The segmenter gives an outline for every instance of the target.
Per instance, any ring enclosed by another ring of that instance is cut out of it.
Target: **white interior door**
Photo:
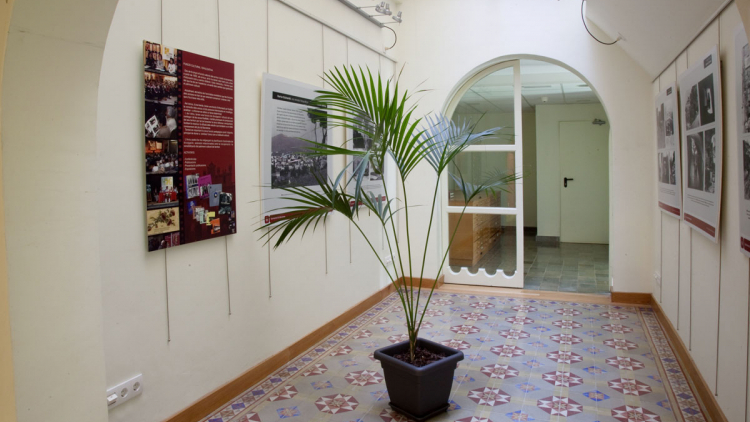
[[[496,194],[482,194],[475,198],[465,207],[461,191],[456,189],[456,185],[447,175],[444,179],[444,198],[443,247],[447,247],[451,239],[447,265],[444,272],[446,283],[523,288],[524,265],[523,246],[523,190],[520,180],[506,187],[507,191],[503,191]],[[522,144],[522,108],[520,62],[516,60],[502,63],[481,72],[467,82],[454,98],[447,114],[451,115],[462,98],[468,101],[490,101],[502,111],[504,122],[489,127],[506,126],[500,137],[470,146],[455,159],[454,163],[466,181],[478,183],[486,179],[487,175],[498,172],[505,174],[519,174],[523,167]]]
[[[561,242],[607,244],[609,239],[608,200],[608,145],[609,127],[605,125],[595,125],[590,121],[573,121],[571,122],[560,122],[560,162],[561,178],[560,182],[561,196]]]

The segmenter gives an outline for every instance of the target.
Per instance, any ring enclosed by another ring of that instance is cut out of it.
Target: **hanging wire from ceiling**
[[[605,42],[598,39],[589,29],[586,23],[584,15],[584,4],[586,0],[582,0],[581,5],[581,17],[584,27],[590,36],[595,40],[601,44],[609,46],[609,45],[613,45],[615,44],[623,38],[620,35],[615,41],[611,42]]]
[[[392,31],[394,35],[394,42],[390,47],[386,47],[385,49],[386,51],[392,49],[396,44],[398,40],[397,34],[396,31],[388,26],[384,26],[383,28],[387,29]]]

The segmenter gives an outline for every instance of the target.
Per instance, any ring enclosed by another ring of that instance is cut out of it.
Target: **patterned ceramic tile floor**
[[[652,310],[647,307],[630,307],[451,293],[437,291],[426,316],[421,336],[462,350],[466,356],[455,372],[449,411],[431,420],[466,422],[536,421],[633,422],[706,421],[704,413]],[[296,421],[408,421],[388,407],[388,397],[379,362],[372,359],[373,350],[405,339],[405,327],[399,299],[393,294],[281,369],[206,418],[203,422]]]
[[[524,272],[525,278],[524,289],[533,290],[609,294],[609,245],[562,243],[554,247],[537,245],[535,236],[524,236]],[[515,234],[502,234],[500,240],[469,271],[474,273],[483,267],[488,273],[494,274],[496,269],[500,269],[511,275],[516,270],[516,239]],[[458,267],[452,267],[453,271],[459,271]]]

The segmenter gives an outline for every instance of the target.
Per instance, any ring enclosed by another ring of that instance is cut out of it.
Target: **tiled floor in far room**
[[[431,420],[466,422],[532,421],[637,422],[706,421],[705,416],[652,310],[645,308],[436,292],[421,336],[462,350],[466,357],[455,372],[449,411]],[[404,339],[405,328],[398,296],[391,295],[320,343],[203,420],[204,422],[317,421],[403,422],[409,420],[391,411],[380,363],[372,359],[372,351]]]
[[[526,236],[525,241],[525,289],[586,293],[610,293],[609,282],[609,246],[600,244],[589,244],[561,243],[556,247],[538,246],[534,238]]]
[[[568,292],[609,294],[609,246],[604,244],[589,244],[561,243],[557,246],[539,246],[534,236],[524,236],[524,274],[525,278],[524,289]],[[516,271],[516,234],[503,234],[499,242],[479,260],[476,266],[469,268],[470,272],[474,273],[482,268],[494,275],[496,269],[503,269],[508,275]],[[455,272],[460,268],[452,267]]]

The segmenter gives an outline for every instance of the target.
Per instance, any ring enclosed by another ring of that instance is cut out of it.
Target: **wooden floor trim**
[[[612,302],[632,304],[648,305],[651,304],[652,298],[651,293],[643,293],[621,292],[616,292],[612,291],[611,294],[611,298]]]
[[[728,422],[717,401],[715,396],[698,369],[683,341],[669,319],[666,316],[657,300],[651,296],[651,306],[671,344],[674,351],[683,369],[687,376],[692,382],[698,397],[712,422]]]
[[[355,318],[376,304],[395,291],[395,287],[391,284],[380,290],[322,326],[307,335],[287,348],[279,352],[246,371],[238,377],[196,401],[185,409],[166,419],[165,422],[196,422],[213,412],[268,376],[288,362],[324,339],[342,326]]]

